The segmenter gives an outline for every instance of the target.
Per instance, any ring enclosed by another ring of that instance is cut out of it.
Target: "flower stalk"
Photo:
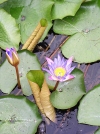
[[[57,88],[59,84],[59,81],[57,81],[53,90],[55,91]]]
[[[19,69],[18,71],[18,66],[15,66],[16,73],[18,85],[19,90],[21,87],[20,80]]]

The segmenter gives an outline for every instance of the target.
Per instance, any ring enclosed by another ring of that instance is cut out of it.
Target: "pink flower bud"
[[[16,50],[13,48],[7,48],[6,51],[6,56],[8,60],[9,63],[13,66],[17,66],[19,64],[19,60]]]

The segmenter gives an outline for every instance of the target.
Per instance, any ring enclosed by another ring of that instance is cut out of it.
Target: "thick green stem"
[[[59,83],[59,81],[57,81],[54,88],[54,92],[57,88]]]
[[[15,66],[16,73],[18,85],[19,90],[21,87],[19,74],[18,66]]]

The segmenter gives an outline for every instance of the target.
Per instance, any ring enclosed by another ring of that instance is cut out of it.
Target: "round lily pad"
[[[6,1],[8,0],[1,0],[0,3],[0,4]]]
[[[91,125],[100,126],[100,85],[98,85],[96,86],[87,93],[83,98],[80,103],[78,113],[78,119],[79,123],[82,123]]]
[[[95,134],[100,134],[100,128],[94,133]]]
[[[74,56],[76,62],[83,63],[87,63],[94,62],[98,60],[100,60],[100,25],[100,19],[98,16],[99,13],[100,15],[100,4],[98,0],[97,1],[85,2],[78,11],[74,17],[67,17],[62,20],[56,20],[54,26],[54,30],[55,32],[60,34],[71,35],[69,38],[62,47],[62,52],[65,57],[69,58],[70,56]]]
[[[41,121],[42,120],[40,114],[39,114],[37,106],[32,102],[28,100],[28,99],[22,96],[18,96],[10,95],[8,96],[6,96],[0,97],[0,108],[1,106],[0,111],[0,133],[3,134],[35,134],[37,130],[37,128]]]
[[[52,17],[52,19],[61,19],[67,16],[74,16],[77,11],[80,7],[83,1],[84,0],[54,0],[54,4],[51,11]]]

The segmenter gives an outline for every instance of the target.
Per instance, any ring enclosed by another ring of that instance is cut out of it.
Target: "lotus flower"
[[[74,78],[74,76],[70,74],[73,70],[74,70],[75,66],[71,67],[72,62],[73,58],[74,57],[71,57],[67,60],[63,58],[65,57],[61,57],[58,53],[58,57],[54,59],[54,61],[49,58],[46,57],[46,59],[48,63],[48,68],[50,69],[42,68],[42,69],[50,74],[49,80],[50,79],[51,80],[60,81],[61,82],[69,80]]]
[[[11,49],[7,48],[6,51],[6,56],[8,60],[9,63],[13,66],[17,66],[19,64],[19,60],[16,50],[13,48],[9,48]]]

